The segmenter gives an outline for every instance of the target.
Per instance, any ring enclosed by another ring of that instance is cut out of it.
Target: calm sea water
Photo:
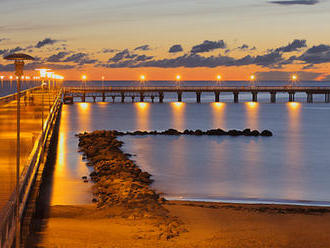
[[[240,94],[240,104],[232,104],[232,94],[221,94],[221,103],[214,103],[214,94],[202,94],[202,104],[195,104],[195,94],[183,94],[183,103],[176,103],[176,94],[165,95],[166,103],[129,103],[129,98],[125,104],[117,103],[91,103],[92,99],[87,99],[88,103],[78,103],[63,106],[56,163],[52,188],[51,204],[82,204],[91,202],[91,184],[82,183],[81,177],[89,174],[90,170],[82,160],[78,151],[78,140],[74,135],[79,132],[101,129],[115,129],[123,131],[144,130],[164,130],[170,128],[183,129],[208,129],[212,128],[235,129],[251,128],[260,130],[269,129],[274,132],[274,137],[192,137],[188,136],[174,137],[167,136],[151,137],[126,136],[121,138],[125,143],[124,150],[135,155],[133,158],[141,168],[151,173],[156,182],[152,186],[170,199],[182,199],[214,201],[300,203],[330,205],[330,151],[330,104],[323,103],[325,97],[321,95],[314,97],[315,104],[307,104],[305,93],[295,95],[297,102],[287,103],[287,94],[278,94],[278,104],[269,104],[269,94],[260,94],[257,99],[262,103],[251,103],[251,94]],[[330,86],[328,82],[305,82],[298,85]],[[134,82],[105,82],[104,85],[138,85]],[[214,82],[186,82],[185,85],[212,85]],[[152,82],[147,85],[174,85],[170,82]],[[287,82],[266,83],[261,81],[260,85],[285,85]],[[229,82],[224,85],[247,85],[243,82]],[[66,82],[65,86],[80,85],[80,82]],[[94,82],[89,85],[102,85],[102,82]]]
[[[52,204],[73,204],[90,202],[91,198],[90,189],[91,185],[82,183],[81,177],[88,174],[89,170],[77,152],[78,142],[74,134],[80,132],[100,129],[135,130],[163,130],[168,128],[185,129],[235,128],[240,129],[249,128],[262,130],[269,129],[274,132],[274,137],[191,137],[187,136],[175,137],[166,136],[152,137],[122,137],[125,151],[137,155],[133,158],[141,168],[151,173],[156,182],[152,186],[165,194],[166,198],[202,200],[259,201],[325,204],[330,201],[330,155],[329,151],[330,143],[330,104],[283,103],[275,104],[259,104],[247,102],[238,104],[230,103],[206,103],[202,104],[186,103],[166,103],[162,104],[140,103],[115,104],[109,103],[78,103],[64,106],[60,130],[60,137],[54,177],[54,186],[52,196]]]

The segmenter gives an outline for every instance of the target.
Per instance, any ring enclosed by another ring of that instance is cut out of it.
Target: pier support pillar
[[[201,92],[196,92],[196,99],[197,103],[201,103]]]
[[[93,96],[93,101],[95,104],[96,100],[96,96]]]
[[[326,93],[325,96],[325,101],[326,103],[330,103],[330,93]]]
[[[220,100],[220,92],[214,92],[215,96],[215,102],[219,102]]]
[[[178,98],[178,102],[182,102],[182,92],[180,91],[177,92]]]
[[[307,102],[309,103],[313,103],[313,93],[307,93]]]
[[[121,93],[121,103],[124,103],[125,101],[125,94],[123,93]]]
[[[163,92],[159,92],[159,102],[162,103],[163,103],[164,99],[164,93]]]
[[[103,91],[102,96],[102,101],[105,102],[106,100],[105,93]]]
[[[85,102],[86,101],[86,97],[85,93],[83,93],[82,98],[82,102]]]
[[[289,102],[294,102],[295,100],[295,93],[293,92],[289,92]]]
[[[276,92],[272,92],[270,93],[271,95],[271,103],[276,103]]]
[[[233,93],[234,95],[234,103],[238,103],[239,101],[239,92],[235,92]]]
[[[252,100],[253,102],[257,102],[258,101],[257,98],[257,94],[259,93],[256,92],[252,92]]]
[[[153,104],[154,102],[154,98],[155,98],[152,94],[151,99]]]
[[[130,97],[132,98],[132,99],[133,104],[135,100],[135,96]]]
[[[140,92],[140,102],[144,102],[144,93],[142,92]]]
[[[115,103],[115,96],[112,96],[113,103]]]

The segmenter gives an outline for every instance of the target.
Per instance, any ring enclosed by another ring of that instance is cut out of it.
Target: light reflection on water
[[[60,137],[52,198],[52,204],[72,204],[89,202],[91,197],[90,190],[91,184],[84,184],[80,177],[88,174],[88,169],[77,150],[78,142],[75,133],[100,129],[135,130],[164,130],[170,128],[183,129],[200,129],[204,130],[212,128],[235,129],[249,128],[262,130],[269,129],[276,135],[270,138],[254,137],[233,137],[153,136],[127,136],[120,138],[125,142],[124,151],[137,155],[133,157],[139,166],[153,175],[155,180],[153,187],[171,197],[181,197],[197,199],[249,199],[254,198],[265,199],[330,201],[330,194],[328,177],[330,173],[328,148],[330,144],[330,131],[328,127],[330,121],[329,104],[305,104],[297,103],[275,104],[244,103],[240,104],[224,103],[197,104],[181,103],[158,104],[144,103],[125,104],[83,103],[64,106],[60,130]]]

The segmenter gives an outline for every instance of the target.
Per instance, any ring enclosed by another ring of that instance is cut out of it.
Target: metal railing
[[[145,87],[119,86],[113,86],[101,87],[103,86],[95,87],[96,86],[90,87],[63,87],[64,93],[82,92],[99,92],[110,91],[114,92],[133,91],[169,91],[167,92],[176,91],[228,91],[257,91],[262,92],[262,91],[266,92],[275,91],[300,91],[298,92],[307,91],[330,91],[330,87],[308,86],[310,87],[302,86],[294,86],[288,85],[286,86],[162,86],[158,87],[152,86]]]
[[[26,165],[20,176],[20,185],[19,194],[17,197],[16,192],[13,192],[7,204],[3,208],[0,213],[0,248],[7,248],[11,247],[14,241],[16,230],[16,223],[15,219],[16,213],[16,200],[18,196],[20,204],[19,213],[19,217],[22,221],[23,214],[28,202],[29,195],[33,187],[34,182],[40,165],[43,161],[44,156],[48,138],[51,133],[53,128],[60,109],[62,104],[61,97],[62,99],[62,93],[60,90],[50,110],[48,117],[45,122],[41,133],[38,137],[31,152]]]

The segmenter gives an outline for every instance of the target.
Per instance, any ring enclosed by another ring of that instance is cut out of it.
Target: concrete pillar
[[[105,102],[106,100],[105,93],[103,91],[102,96],[102,101]]]
[[[177,92],[178,98],[178,102],[182,102],[182,92],[180,91]]]
[[[96,96],[93,96],[93,101],[95,104],[96,100]]]
[[[132,98],[132,102],[136,101],[135,100],[135,96],[130,97]]]
[[[215,96],[215,102],[219,102],[220,100],[220,92],[214,92]]]
[[[112,96],[113,104],[115,101],[115,96]]]
[[[82,102],[85,102],[86,101],[86,97],[85,93],[83,93],[82,98]]]
[[[163,103],[164,97],[164,93],[163,92],[159,92],[159,102],[162,103]]]
[[[144,93],[142,92],[140,92],[140,102],[144,102]]]
[[[276,92],[272,92],[270,93],[271,95],[271,103],[276,103]]]
[[[326,103],[330,103],[330,93],[326,93],[325,96],[325,101]]]
[[[289,92],[289,102],[294,102],[295,100],[295,93],[293,92]]]
[[[307,92],[307,102],[309,103],[313,103],[313,93],[311,93]]]
[[[153,104],[154,102],[154,98],[155,98],[152,94],[151,99]]]
[[[124,103],[125,101],[125,94],[123,93],[121,93],[121,102]]]
[[[196,92],[196,99],[197,103],[201,103],[201,92]]]
[[[258,101],[257,98],[257,94],[259,93],[256,92],[252,92],[252,100],[253,102],[257,102]]]
[[[238,103],[239,101],[239,92],[233,92],[234,96],[234,103]]]

